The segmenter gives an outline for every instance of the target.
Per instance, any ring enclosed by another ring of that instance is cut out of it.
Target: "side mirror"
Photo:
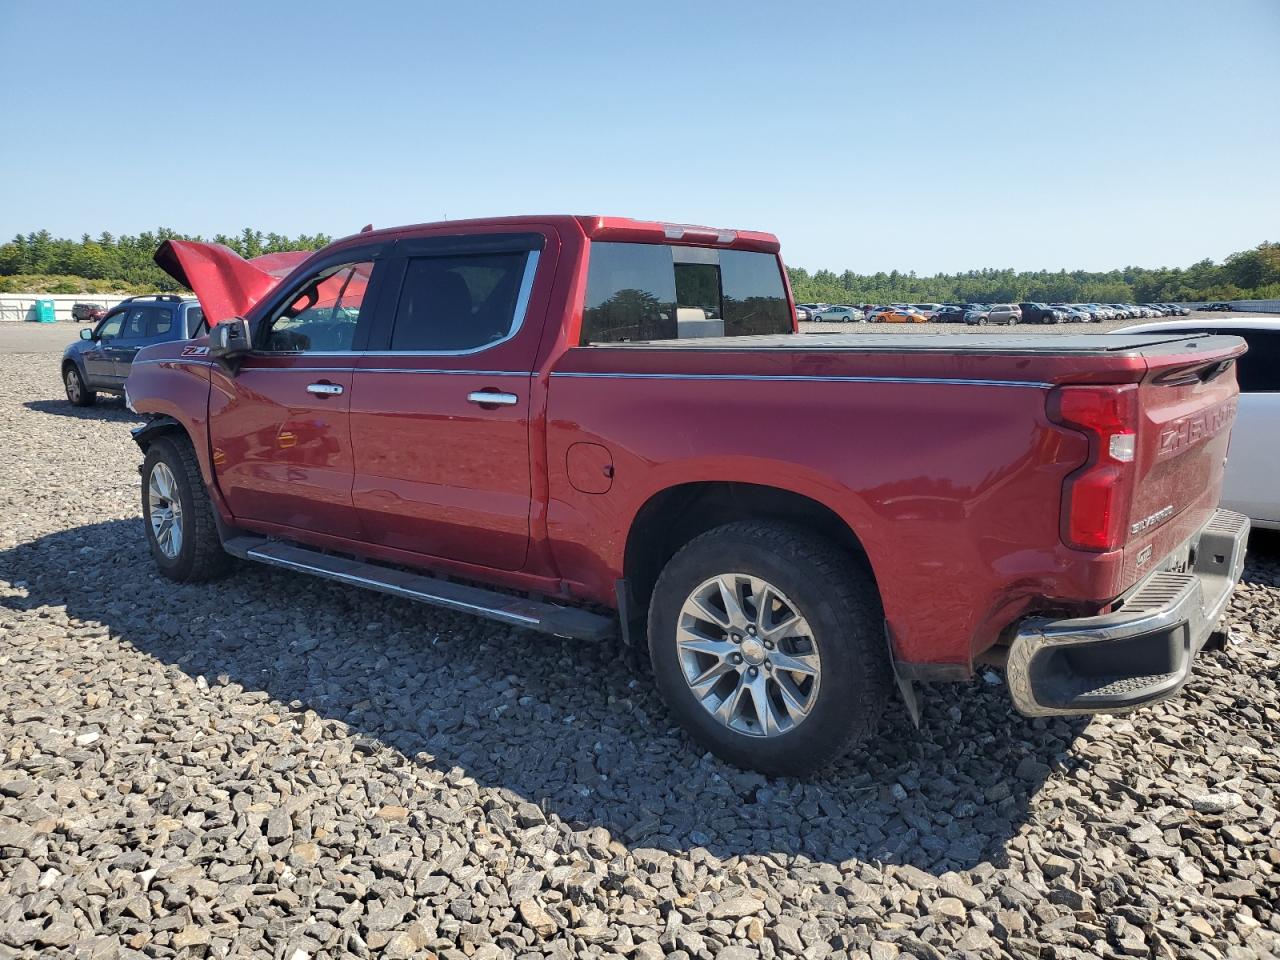
[[[88,341],[92,341],[94,338],[94,332],[92,328],[82,328],[79,332],[80,339]]]
[[[243,318],[237,317],[217,323],[211,329],[209,335],[209,354],[210,358],[230,366],[235,361],[249,353],[251,349],[251,335],[248,321]]]

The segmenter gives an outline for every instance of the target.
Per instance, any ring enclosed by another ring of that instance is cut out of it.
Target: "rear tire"
[[[872,735],[883,714],[894,683],[887,655],[880,598],[870,573],[832,543],[801,528],[777,522],[740,521],[711,530],[690,541],[666,565],[655,588],[649,610],[649,646],[658,690],[674,716],[696,741],[729,763],[770,775],[802,776],[823,768]],[[727,583],[737,601],[740,620],[734,620],[720,586]],[[754,603],[766,595],[764,613]]]
[[[69,364],[64,371],[64,386],[68,400],[73,405],[79,407],[87,407],[95,404],[97,399],[97,393],[88,388],[83,378],[74,364]]]
[[[162,575],[177,582],[195,582],[215,579],[229,571],[232,558],[224,551],[218,532],[213,505],[204,484],[194,449],[186,436],[171,435],[158,438],[150,444],[145,457],[141,476],[142,506],[146,535],[153,557]]]

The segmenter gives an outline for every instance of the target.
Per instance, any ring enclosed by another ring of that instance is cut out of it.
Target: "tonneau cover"
[[[1183,345],[1186,340],[1194,341],[1198,350],[1207,347],[1227,348],[1235,337],[1227,335],[1207,335],[1179,331],[1162,333],[1131,334],[1023,335],[995,334],[791,334],[774,335],[695,338],[668,340],[615,342],[593,345],[601,349],[628,348],[691,351],[777,351],[924,352],[958,354],[1105,355],[1144,351],[1167,344]]]

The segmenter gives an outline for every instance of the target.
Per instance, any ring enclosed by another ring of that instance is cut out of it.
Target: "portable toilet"
[[[56,321],[55,308],[55,301],[50,298],[40,298],[35,301],[34,308],[34,318],[35,322],[44,323],[52,323]]]

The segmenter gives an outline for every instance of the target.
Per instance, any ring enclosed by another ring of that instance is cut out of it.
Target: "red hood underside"
[[[224,245],[180,240],[167,240],[155,251],[154,260],[168,274],[191,289],[200,301],[205,317],[210,325],[238,316],[244,316],[250,308],[267,296],[296,266],[311,255],[311,251],[293,251],[269,254],[247,260]]]

